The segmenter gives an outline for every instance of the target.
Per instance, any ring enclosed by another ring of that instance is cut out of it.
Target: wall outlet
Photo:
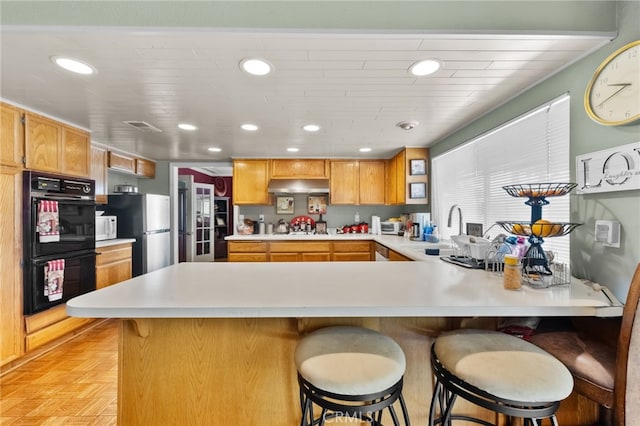
[[[615,221],[605,220],[596,220],[595,225],[595,241],[601,242],[604,246],[611,247],[620,248],[620,223]]]

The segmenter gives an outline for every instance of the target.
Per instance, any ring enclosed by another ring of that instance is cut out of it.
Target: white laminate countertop
[[[482,270],[470,270],[443,262],[436,256],[425,256],[423,248],[427,243],[412,242],[401,237],[361,235],[356,235],[345,238],[371,238],[419,261],[415,262],[336,262],[248,263],[242,262],[180,263],[74,298],[67,302],[68,315],[82,317],[157,318],[347,317],[397,317],[544,316],[621,316],[623,306],[609,293],[575,279],[571,285],[539,289],[524,286],[520,291],[504,290],[501,276]]]
[[[113,239],[98,241],[96,241],[95,246],[97,248],[106,247],[120,244],[131,243],[135,242],[137,240],[134,238],[116,238],[118,239]]]

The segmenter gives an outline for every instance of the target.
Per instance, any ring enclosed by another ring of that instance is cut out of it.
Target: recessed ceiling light
[[[263,59],[257,58],[244,58],[240,63],[240,68],[244,71],[250,74],[258,76],[263,76],[268,74],[272,71],[273,67],[270,63]]]
[[[198,128],[194,125],[186,123],[180,123],[179,125],[178,123],[178,127],[183,130],[192,131],[197,129]]]
[[[359,151],[362,152],[370,152],[371,150],[371,148],[367,147],[362,147],[364,148],[360,148]]]
[[[303,125],[303,130],[307,131],[308,132],[316,132],[320,130],[320,126],[315,124],[309,124],[304,126]]]
[[[213,152],[220,152],[222,151],[221,148],[215,147],[212,147],[208,148],[208,151]]]
[[[258,130],[258,126],[254,124],[247,123],[241,125],[241,128],[246,131],[256,131]]]
[[[409,69],[412,74],[418,76],[423,76],[431,74],[437,71],[441,66],[441,62],[437,60],[431,59],[415,62]]]
[[[291,147],[287,148],[287,151],[290,152],[298,152],[299,150],[299,148],[294,147]]]
[[[69,71],[80,74],[87,75],[97,73],[97,70],[92,66],[84,62],[72,58],[56,56],[53,56],[51,59],[54,63],[63,68]]]

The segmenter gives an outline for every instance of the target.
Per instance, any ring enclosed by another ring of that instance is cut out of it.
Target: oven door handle
[[[79,201],[84,202],[87,204],[95,204],[95,201],[91,197],[77,196],[63,196],[59,195],[41,194],[34,194],[32,198],[40,199],[44,199],[60,201]]]
[[[69,256],[58,256],[59,258],[70,259],[74,259],[91,256],[97,256],[98,254],[97,252],[93,251],[89,251],[85,252]]]

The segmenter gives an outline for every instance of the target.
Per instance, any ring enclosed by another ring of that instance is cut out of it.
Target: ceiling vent
[[[124,123],[129,125],[143,132],[162,132],[162,130],[146,122],[142,121],[124,121]]]

